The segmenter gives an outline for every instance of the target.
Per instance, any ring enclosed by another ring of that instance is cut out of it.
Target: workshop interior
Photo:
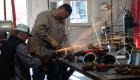
[[[140,0],[0,0],[0,80],[140,80]]]

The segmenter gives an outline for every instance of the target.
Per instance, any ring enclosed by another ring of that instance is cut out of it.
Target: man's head
[[[71,15],[72,11],[72,9],[70,5],[65,3],[66,4],[64,4],[60,6],[56,9],[56,16],[59,18],[63,19],[67,18]]]
[[[25,41],[30,37],[32,37],[31,33],[30,35],[29,27],[26,25],[22,24],[18,24],[14,30],[16,32],[16,36],[22,40]]]

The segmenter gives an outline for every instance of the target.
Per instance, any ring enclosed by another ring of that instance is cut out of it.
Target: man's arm
[[[16,50],[16,54],[19,59],[24,63],[26,67],[39,67],[37,66],[41,65],[41,63],[39,59],[38,58],[34,58],[31,56],[30,56],[28,51],[27,50],[26,45],[22,44],[21,44],[17,46]]]

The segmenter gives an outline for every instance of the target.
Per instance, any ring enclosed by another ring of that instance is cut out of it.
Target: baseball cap
[[[31,37],[33,36],[30,34],[29,26],[28,26],[24,24],[19,24],[17,25],[16,26],[15,30],[23,31],[24,32],[28,33],[28,36]]]

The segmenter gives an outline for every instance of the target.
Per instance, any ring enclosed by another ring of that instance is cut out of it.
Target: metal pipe
[[[7,21],[7,17],[6,6],[6,0],[4,0],[3,4],[4,2],[4,21]]]
[[[113,0],[110,1],[111,7],[111,33],[113,33],[113,10],[112,12],[113,8],[112,10],[113,6],[112,8]]]
[[[15,28],[16,25],[16,16],[15,5],[14,0],[11,0],[12,11],[13,19],[13,24]]]

